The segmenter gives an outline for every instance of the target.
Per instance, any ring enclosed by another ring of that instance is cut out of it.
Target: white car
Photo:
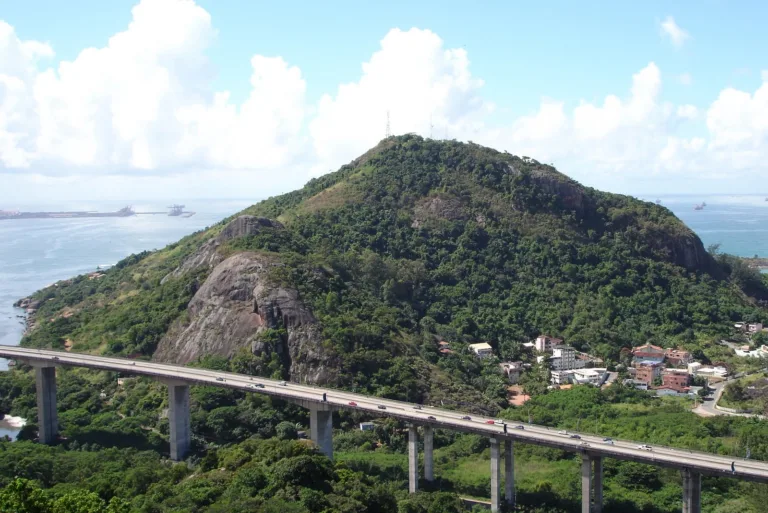
[[[500,425],[504,425],[505,423],[505,421],[501,419],[496,419],[494,422],[495,424]]]
[[[644,444],[642,445],[637,446],[637,449],[649,451],[653,451],[652,447],[646,444]]]

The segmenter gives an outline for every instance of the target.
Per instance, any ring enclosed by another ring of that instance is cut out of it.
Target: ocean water
[[[124,218],[36,219],[0,221],[0,345],[18,345],[24,330],[24,311],[12,307],[14,302],[54,282],[87,272],[95,271],[98,266],[112,265],[128,255],[146,250],[159,249],[189,234],[212,225],[254,203],[247,200],[214,201],[188,200],[186,209],[197,212],[190,218],[153,215]],[[18,205],[0,207],[23,211],[93,210],[98,211],[115,211],[125,204],[96,202],[64,205]],[[7,435],[14,437],[20,427],[0,421],[0,436]],[[165,211],[164,204],[134,206],[135,211]],[[7,370],[7,361],[0,359],[0,371]]]
[[[211,225],[255,202],[246,200],[211,201],[191,200],[186,202],[188,210],[196,210],[196,215],[186,218],[161,215],[124,218],[44,219],[0,221],[0,344],[15,345],[19,343],[24,327],[23,311],[11,307],[14,302],[49,284],[79,274],[96,270],[97,266],[111,265],[132,253],[161,248],[186,235]],[[768,257],[768,203],[763,196],[752,195],[734,196],[717,196],[662,195],[642,198],[648,201],[659,200],[698,234],[706,246],[719,243],[721,251],[743,256]],[[93,203],[63,205],[0,205],[0,209],[37,210],[87,210],[112,211],[121,208],[124,203]],[[136,211],[162,211],[166,207],[156,204],[133,205]],[[19,428],[0,422],[0,434],[14,435]],[[698,212],[692,207],[703,201],[708,205]],[[0,371],[7,369],[6,362],[0,359]]]

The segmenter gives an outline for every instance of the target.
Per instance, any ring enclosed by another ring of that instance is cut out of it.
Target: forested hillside
[[[83,276],[40,292],[34,297],[43,301],[33,329],[23,344],[61,348],[69,338],[75,350],[151,356],[160,345],[158,357],[169,360],[183,353],[186,362],[210,352],[230,357],[244,349],[252,372],[340,386],[413,401],[445,399],[496,407],[503,399],[503,388],[494,373],[483,372],[477,363],[461,358],[438,358],[436,339],[457,343],[488,341],[502,359],[519,358],[522,343],[541,333],[562,336],[575,347],[615,361],[621,348],[641,343],[696,346],[701,339],[721,333],[732,320],[763,315],[752,300],[703,247],[698,237],[662,206],[584,187],[546,165],[473,144],[427,140],[411,135],[389,139],[340,170],[309,182],[300,190],[261,202],[241,213],[254,218],[231,219],[158,252],[129,257],[97,281]],[[227,319],[228,325],[247,326],[247,332],[205,331]],[[765,297],[765,288],[759,278],[746,290],[754,297]],[[290,297],[290,315],[264,314],[287,309],[283,298]],[[223,276],[249,276],[241,283],[225,282]],[[217,301],[217,311],[206,309]]]
[[[523,408],[510,408],[497,359],[478,360],[466,352],[467,343],[487,340],[501,359],[533,358],[522,351],[522,343],[541,333],[564,337],[571,345],[616,362],[622,348],[646,342],[719,354],[725,349],[712,344],[736,319],[766,320],[759,301],[768,298],[762,278],[737,259],[705,252],[699,239],[664,207],[586,188],[546,165],[471,144],[404,136],[388,139],[352,163],[289,194],[271,198],[160,251],[131,255],[101,275],[73,277],[32,295],[35,312],[23,345],[156,359],[345,388],[359,392],[474,411],[561,427],[742,456],[748,448],[756,459],[768,457],[764,424],[741,418],[700,419],[689,412],[685,400],[659,399],[617,385],[605,390],[585,388],[545,393],[545,383],[537,383],[540,393]],[[308,424],[305,410],[256,394],[199,386],[191,389],[193,450],[187,462],[175,465],[159,456],[167,453],[166,387],[139,377],[117,382],[115,374],[63,368],[58,377],[59,420],[64,438],[58,448],[0,441],[0,510],[69,513],[192,511],[334,513],[391,511],[425,513],[462,511],[458,495],[489,496],[488,440],[440,430],[435,436],[437,482],[430,494],[406,494],[406,434],[396,421],[381,421],[371,433],[354,430],[363,417],[346,411],[334,416],[336,463],[331,463],[297,436]],[[578,510],[578,461],[571,454],[525,445],[517,452],[518,500],[529,512]],[[680,475],[637,464],[613,461],[606,464],[606,512],[671,512],[679,510]],[[34,380],[29,368],[22,365],[0,376],[0,411],[29,419],[21,439],[34,438],[36,418]],[[721,513],[762,511],[765,488],[724,479],[705,480],[705,509]],[[439,354],[437,341],[449,340],[454,354]]]

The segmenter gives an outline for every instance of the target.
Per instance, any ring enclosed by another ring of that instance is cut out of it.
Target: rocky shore
[[[16,316],[22,320],[25,326],[24,334],[26,334],[34,325],[34,316],[40,306],[40,302],[31,298],[23,298],[14,303],[14,307],[24,310],[24,313]]]

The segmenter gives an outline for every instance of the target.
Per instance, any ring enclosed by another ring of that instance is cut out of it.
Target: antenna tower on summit
[[[391,137],[390,122],[390,116],[389,111],[388,109],[387,114],[386,133],[385,138],[387,138]]]
[[[432,116],[430,116],[430,134],[429,136],[431,140],[433,137],[433,130],[434,126],[432,122]]]

